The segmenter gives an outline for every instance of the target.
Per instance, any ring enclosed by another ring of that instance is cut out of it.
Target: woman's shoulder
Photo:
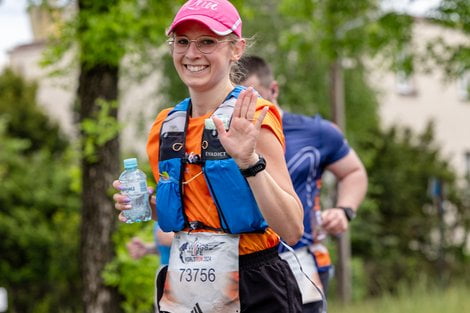
[[[284,137],[282,129],[282,119],[281,114],[277,106],[266,100],[262,98],[258,98],[257,103],[256,110],[256,114],[260,114],[264,107],[268,106],[269,109],[262,123],[262,127],[271,131],[278,139],[282,146],[284,146]],[[255,114],[255,119],[257,116]]]
[[[157,147],[158,145],[159,139],[161,126],[164,120],[165,120],[169,113],[173,108],[168,108],[161,110],[158,114],[151,127],[150,130],[148,137],[147,147],[153,144],[153,143],[157,143]]]
[[[268,114],[272,114],[274,117],[280,121],[282,120],[280,111],[277,106],[272,103],[269,101],[263,98],[259,97],[257,100],[256,106],[256,110],[257,112],[262,110],[263,108],[267,106],[269,108],[268,113]]]
[[[161,126],[161,125],[171,111],[172,109],[173,111],[174,107],[169,107],[171,108],[166,108],[162,110],[158,113],[156,118],[154,121],[153,126],[152,124],[152,129],[155,127]]]

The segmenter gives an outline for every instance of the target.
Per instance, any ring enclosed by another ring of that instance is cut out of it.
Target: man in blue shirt
[[[304,207],[304,224],[305,232],[300,241],[293,247],[305,273],[326,293],[331,263],[328,251],[322,242],[326,234],[339,235],[347,230],[349,222],[355,217],[356,210],[362,201],[367,191],[367,175],[362,163],[354,151],[348,144],[340,130],[337,126],[318,115],[311,117],[282,111],[277,102],[279,91],[278,85],[269,66],[262,58],[255,56],[244,56],[239,62],[243,75],[240,85],[253,86],[261,96],[276,105],[282,112],[283,131],[286,139],[286,147],[285,156],[289,172],[295,189]],[[322,312],[322,306],[321,295],[305,277],[292,253],[286,252],[286,248],[281,246],[282,257],[288,261],[296,277],[302,292],[304,313]],[[321,179],[325,170],[332,172],[337,179],[338,187],[336,203],[335,207],[321,210],[320,202]]]

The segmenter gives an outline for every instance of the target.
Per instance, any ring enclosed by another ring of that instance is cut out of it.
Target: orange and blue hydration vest
[[[263,232],[268,226],[261,213],[248,183],[235,162],[225,150],[219,140],[211,119],[206,120],[201,143],[201,155],[188,155],[185,149],[186,133],[191,105],[190,98],[187,98],[174,107],[163,122],[160,133],[159,168],[160,177],[157,189],[157,206],[158,221],[162,230],[166,232],[172,231],[176,232],[187,228],[194,229],[207,229],[236,234],[258,232]],[[197,221],[188,221],[184,208],[182,184],[184,166],[188,163],[202,165],[202,171],[218,213],[221,228],[214,228]],[[244,87],[236,86],[223,102],[212,115],[227,121],[226,129],[233,113],[235,102]]]

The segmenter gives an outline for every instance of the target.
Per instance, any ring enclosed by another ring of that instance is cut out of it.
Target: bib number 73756
[[[199,282],[197,281],[204,282],[214,282],[216,279],[215,269],[213,268],[181,268],[179,269],[180,273],[179,281],[182,282],[184,281],[189,282]]]
[[[239,236],[222,233],[198,232],[189,233],[185,232],[177,232],[174,237],[171,248],[169,264],[163,288],[163,294],[159,302],[160,311],[167,312],[193,312],[216,313],[240,313],[239,288],[239,257],[238,253],[239,247]]]

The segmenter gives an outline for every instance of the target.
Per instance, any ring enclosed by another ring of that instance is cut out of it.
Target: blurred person
[[[134,259],[139,259],[147,255],[152,254],[156,254],[160,256],[160,261],[159,270],[163,267],[169,264],[170,249],[172,240],[174,235],[172,232],[168,233],[163,232],[159,226],[157,221],[156,223],[155,221],[153,231],[154,239],[154,243],[148,243],[144,242],[141,238],[137,237],[132,238],[126,245],[128,251],[130,256]]]
[[[305,273],[326,293],[329,279],[329,271],[332,265],[327,249],[322,243],[326,233],[334,235],[339,235],[347,230],[349,222],[355,217],[357,209],[365,196],[367,189],[367,174],[361,161],[352,148],[350,148],[341,132],[337,126],[318,115],[310,117],[283,111],[278,104],[279,88],[271,69],[263,58],[256,56],[243,56],[239,62],[243,74],[241,78],[240,84],[253,87],[264,98],[277,106],[281,112],[286,145],[285,156],[290,176],[294,185],[295,190],[302,202],[304,210],[304,233],[300,241],[292,245]],[[304,313],[321,312],[322,306],[321,295],[306,278],[300,269],[295,257],[285,247],[280,246],[281,257],[285,258],[291,265],[302,292]],[[321,211],[320,204],[321,179],[325,170],[332,172],[338,181],[338,188],[336,204],[334,208],[328,208]]]
[[[173,107],[160,112],[151,129],[147,145],[147,152],[154,177],[158,182],[156,198],[152,200],[160,226],[164,232],[175,232],[170,253],[169,265],[160,271],[157,280],[156,304],[160,312],[249,313],[278,312],[293,313],[302,312],[300,291],[288,263],[279,257],[278,250],[280,238],[291,244],[297,243],[303,232],[303,209],[292,185],[283,155],[284,139],[279,111],[274,105],[258,97],[252,88],[236,87],[231,78],[232,69],[244,52],[247,41],[242,37],[242,21],[236,9],[228,0],[203,1],[190,0],[181,7],[168,30],[170,51],[176,71],[189,90],[190,97]],[[126,196],[117,193],[113,195],[116,209],[123,211],[131,207]],[[120,184],[117,179],[112,185],[119,191]],[[125,221],[121,211],[119,219]]]

